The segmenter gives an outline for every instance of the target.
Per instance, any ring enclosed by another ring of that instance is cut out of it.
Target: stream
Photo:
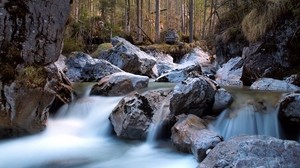
[[[156,142],[154,136],[156,129],[150,131],[148,140],[144,142],[136,141],[128,141],[117,139],[112,133],[111,127],[108,118],[113,109],[121,99],[123,97],[110,97],[88,96],[90,86],[85,86],[83,90],[79,90],[77,94],[79,98],[74,100],[70,105],[65,105],[59,110],[58,115],[48,120],[47,129],[40,134],[12,140],[0,142],[0,168],[56,168],[114,168],[118,167],[127,168],[139,167],[144,168],[195,168],[198,164],[192,155],[188,154],[182,154],[175,151],[169,141],[161,142]],[[235,101],[230,108],[226,110],[210,125],[210,129],[218,132],[226,139],[233,136],[243,134],[263,134],[281,138],[281,131],[277,116],[276,104],[282,93],[274,92],[268,92],[245,90],[229,89],[233,96]],[[172,87],[175,85],[170,84],[164,85],[150,83],[149,89],[154,89],[164,87]],[[158,128],[152,124],[151,128]]]

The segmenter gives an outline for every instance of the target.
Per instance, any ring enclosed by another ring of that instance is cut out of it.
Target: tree
[[[155,6],[155,12],[156,10],[155,14],[156,12],[155,23],[155,40],[157,43],[160,42],[160,0],[156,0],[155,3],[156,1]]]
[[[194,32],[193,28],[194,30],[194,0],[189,0],[189,42],[191,43],[193,40],[193,36]]]

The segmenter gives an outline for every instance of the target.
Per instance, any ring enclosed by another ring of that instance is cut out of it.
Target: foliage
[[[27,68],[26,66],[18,77],[18,80],[26,86],[29,87],[43,87],[46,83],[47,73],[43,67],[27,66]]]
[[[62,49],[62,54],[67,55],[69,55],[71,52],[76,51],[83,51],[84,49],[84,45],[82,41],[81,40],[77,40],[74,38],[65,38],[64,40],[63,51]]]
[[[260,39],[265,35],[266,31],[272,27],[276,26],[276,21],[283,15],[287,12],[288,12],[287,3],[288,0],[259,0],[259,1],[255,7],[248,15],[246,15],[242,22],[242,29],[244,34],[249,42],[254,42]]]

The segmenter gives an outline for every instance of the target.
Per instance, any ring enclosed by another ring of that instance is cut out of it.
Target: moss
[[[108,50],[114,47],[112,45],[111,43],[103,43],[99,45],[96,51],[94,51],[91,55],[92,57],[96,57],[99,56],[100,53]]]
[[[18,77],[18,80],[27,87],[34,87],[32,88],[38,87],[42,87],[46,84],[47,74],[46,70],[42,67],[28,66],[27,67],[26,66]]]
[[[84,47],[84,45],[82,41],[81,40],[77,40],[73,38],[66,38],[65,37],[64,42],[62,53],[66,55],[69,55],[71,52],[76,51],[83,51]]]
[[[277,20],[289,11],[287,4],[288,0],[258,0],[262,3],[257,3],[248,15],[246,15],[242,22],[242,30],[245,36],[249,42],[255,42],[261,39],[269,29],[276,26]]]

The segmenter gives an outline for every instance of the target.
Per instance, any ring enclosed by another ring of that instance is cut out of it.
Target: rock
[[[22,84],[13,82],[11,85],[5,85],[1,90],[3,89],[3,95],[6,99],[6,103],[1,105],[1,111],[7,111],[7,113],[1,112],[0,119],[0,139],[13,137],[37,133],[45,129],[48,116],[48,112],[49,108],[53,101],[55,97],[55,92],[42,88],[26,88],[22,86]]]
[[[191,73],[201,74],[201,66],[190,62],[187,62],[187,63],[179,65],[177,68],[171,70],[167,73],[162,75],[155,80],[157,82],[167,82],[176,83],[184,81]]]
[[[213,114],[218,115],[223,111],[228,108],[232,104],[233,100],[233,98],[230,93],[225,90],[226,89],[221,88],[217,90],[215,94],[213,108],[212,110]]]
[[[179,39],[179,35],[177,33],[175,29],[169,29],[166,31],[165,38],[165,42],[168,44],[173,44],[177,43]]]
[[[215,90],[216,90],[214,86],[209,80],[204,77],[199,77],[197,78],[189,78],[175,86],[174,91],[171,98],[170,109],[175,115],[179,115],[184,113],[187,114],[194,114],[200,117],[205,113],[209,113],[211,111],[214,100]]]
[[[160,52],[155,52],[151,51],[153,52],[149,52],[149,55],[153,56],[157,61],[156,66],[155,64],[157,71],[157,76],[159,76],[168,72],[173,69],[175,69],[178,65],[173,62],[173,57],[172,57],[168,54],[164,54]]]
[[[298,31],[300,24],[299,19],[295,20],[291,17],[282,17],[285,18],[277,21],[278,26],[274,26],[274,28],[268,31],[264,37],[259,41],[255,43],[244,49],[243,55],[244,59],[244,69],[242,77],[242,81],[247,85],[250,85],[259,78],[266,78],[283,79],[283,77],[289,76],[296,72],[300,72],[300,59],[298,55],[299,51],[299,43],[300,35]]]
[[[222,68],[221,68],[217,71],[216,78],[217,83],[222,86],[236,86],[241,87],[243,86],[243,82],[241,80],[243,69],[243,59],[240,57],[230,59],[226,64],[223,64]]]
[[[0,139],[4,138],[8,138],[40,132],[45,128],[48,115],[49,108],[54,99],[56,93],[47,87],[47,81],[51,81],[53,77],[48,73],[44,67],[54,63],[60,55],[62,44],[65,26],[70,13],[70,0],[48,0],[42,1],[28,0],[24,1],[18,0],[11,1],[5,0],[0,3],[0,58],[0,65],[1,69],[0,74]]]
[[[72,84],[62,71],[64,66],[63,62],[60,62],[63,57],[59,57],[61,58],[56,62],[45,67],[46,70],[49,76],[49,79],[45,87],[46,88],[55,92],[55,98],[49,110],[50,114],[55,114],[59,109],[59,108],[65,104],[71,103],[72,99],[72,95],[73,91]],[[58,67],[56,66],[59,65]]]
[[[194,48],[191,52],[183,56],[179,63],[182,64],[189,62],[191,62],[195,64],[200,64],[201,68],[203,74],[208,76],[211,75],[215,75],[216,71],[215,63],[212,56],[208,54],[208,53],[204,51],[201,48],[197,47],[199,48]]]
[[[217,144],[222,141],[222,137],[213,132],[208,130],[207,128],[207,124],[205,121],[194,115],[190,114],[189,116],[183,117],[176,123],[172,129],[172,134],[171,138],[172,142],[176,148],[178,150],[182,152],[191,153],[193,153],[199,162],[203,160],[206,156],[206,151],[209,149],[213,149],[216,145]]]
[[[93,87],[90,94],[92,95],[111,96],[119,96],[127,94],[135,90],[147,87],[149,82],[149,77],[145,76],[136,75],[125,72],[119,72],[107,76],[103,78],[95,85]]]
[[[290,141],[277,139],[272,137],[264,136],[240,136],[218,144],[211,150],[206,158],[200,163],[199,168],[227,167],[292,167],[298,167],[300,164],[299,156],[300,158],[300,144],[294,141]]]
[[[151,124],[155,118],[159,118],[161,121],[166,119],[159,117],[155,117],[155,115],[159,114],[158,112],[165,114],[161,116],[169,116],[170,114],[169,108],[161,108],[162,105],[169,102],[168,96],[171,92],[171,90],[154,90],[152,91],[148,91],[142,94],[135,93],[127,96],[122,99],[114,110],[111,114],[109,118],[113,126],[114,130],[118,137],[128,139],[136,139],[140,140],[146,138]],[[166,122],[169,122],[168,118]]]
[[[294,74],[284,80],[287,82],[293,84],[299,87],[300,87],[300,73],[296,74]]]
[[[270,78],[262,78],[252,84],[250,88],[252,89],[261,90],[278,91],[282,91],[289,92],[299,90],[299,87],[296,86],[292,84],[288,83],[285,81],[278,80]]]
[[[122,72],[122,70],[117,67],[113,65],[107,61],[100,59],[95,59],[90,56],[90,55],[80,52],[73,52],[68,58],[66,61],[67,69],[66,76],[73,82],[93,82],[98,81],[105,76],[118,72]]]
[[[106,53],[101,55],[100,58],[106,60],[125,71],[131,73],[140,75],[144,75],[151,76],[152,74],[152,69],[156,62],[156,59],[142,51],[137,47],[133,45],[124,39],[119,37],[115,37],[111,40],[114,47]]]
[[[288,138],[296,140],[297,136],[299,136],[300,134],[300,110],[299,112],[300,106],[300,93],[293,93],[286,96],[280,101],[279,110],[279,118],[283,127],[286,131],[285,131],[288,137]]]

